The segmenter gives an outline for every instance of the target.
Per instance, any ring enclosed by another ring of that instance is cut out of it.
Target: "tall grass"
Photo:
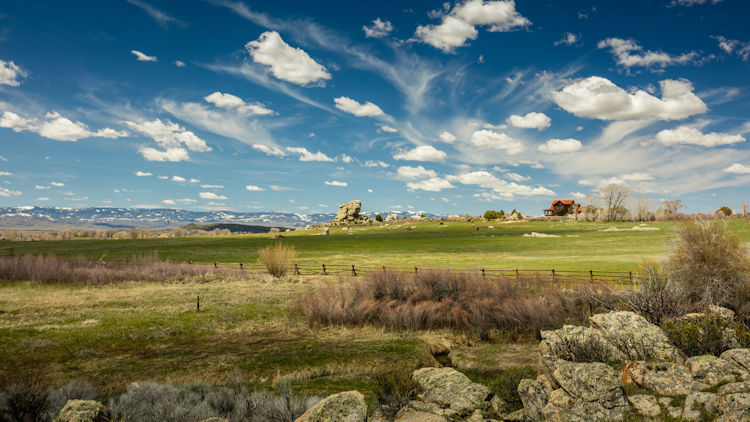
[[[296,306],[310,324],[362,326],[375,325],[393,329],[417,330],[421,329],[444,328],[475,332],[485,339],[493,329],[522,333],[555,327],[564,322],[583,322],[590,313],[597,310],[599,302],[590,296],[551,287],[541,287],[541,283],[534,285],[503,278],[485,278],[471,273],[447,270],[426,271],[413,275],[385,270],[368,274],[362,280],[339,286],[331,286],[299,299]]]
[[[259,260],[266,268],[269,274],[278,278],[285,276],[290,269],[293,262],[297,255],[294,247],[280,242],[272,246],[269,246],[259,250]]]
[[[160,260],[154,255],[135,257],[128,260],[102,261],[90,260],[82,257],[70,258],[61,258],[52,256],[30,255],[9,257],[0,257],[0,283],[12,281],[29,281],[42,284],[93,285],[100,285],[117,283],[129,281],[155,281],[159,282],[174,279],[211,275],[222,275],[227,276],[236,274],[229,269],[214,268],[213,266],[166,262]]]

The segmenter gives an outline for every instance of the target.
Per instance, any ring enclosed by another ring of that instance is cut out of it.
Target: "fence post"
[[[327,271],[326,270],[326,266],[327,265],[323,264],[322,263],[323,275],[328,275]]]
[[[594,279],[593,270],[589,270],[590,276],[590,280],[593,281]]]
[[[243,265],[244,264],[240,262],[239,264],[241,272],[242,271],[244,271]]]
[[[352,275],[356,277],[357,275],[356,268],[355,270],[355,265],[353,264],[351,265],[352,271]]]
[[[632,283],[633,281],[632,271],[629,271],[629,275],[628,277],[630,282]]]
[[[197,303],[196,301],[197,308],[197,312],[200,312],[200,297],[198,294],[197,299]]]
[[[517,267],[515,270],[515,274],[516,282],[520,281],[519,280],[519,270]]]
[[[213,263],[215,270],[217,267],[217,263],[215,262]]]
[[[418,267],[414,267],[415,273],[416,275],[418,272]]]
[[[552,276],[552,281],[554,284],[556,280],[555,277],[555,270],[553,269],[551,270]]]
[[[382,269],[385,274],[386,271],[386,267],[384,266],[382,266]]]
[[[485,270],[483,267],[481,270],[482,278],[485,278]]]
[[[296,275],[300,275],[300,273],[299,268],[297,263],[295,263],[294,266],[294,270]]]

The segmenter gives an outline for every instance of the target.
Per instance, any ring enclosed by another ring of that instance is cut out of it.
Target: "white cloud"
[[[378,125],[380,129],[378,130],[380,131],[388,133],[394,133],[398,132],[398,130],[392,127],[385,124],[376,124]]]
[[[300,154],[299,161],[306,162],[331,162],[336,160],[329,157],[325,154],[319,151],[313,154],[304,147],[287,147],[286,150],[291,153]]]
[[[339,156],[339,159],[344,163],[351,163],[355,160],[352,157],[345,154],[343,154]]]
[[[274,113],[274,111],[267,108],[261,104],[257,103],[253,104],[249,104],[240,98],[231,94],[223,93],[217,91],[203,98],[204,100],[215,105],[215,106],[220,108],[236,110],[238,113],[252,115],[269,115]]]
[[[13,174],[10,172],[4,171],[0,171],[0,176],[10,176]]]
[[[12,190],[2,187],[0,187],[0,196],[5,197],[18,196],[22,195],[22,191],[16,191]]]
[[[202,192],[198,194],[201,199],[222,200],[224,200],[229,199],[226,196],[217,194],[212,192]]]
[[[176,162],[189,160],[188,152],[183,148],[169,148],[163,151],[148,147],[141,147],[138,151],[147,161],[172,162]]]
[[[480,171],[469,172],[456,175],[447,176],[448,180],[457,182],[468,185],[477,185],[483,188],[489,189],[492,191],[474,195],[482,200],[501,199],[512,199],[515,195],[528,196],[535,196],[554,195],[555,193],[550,189],[540,186],[536,187],[509,182],[499,179],[490,173],[484,170]]]
[[[702,5],[707,3],[716,4],[724,0],[672,0],[671,5],[673,6],[677,5],[690,7],[696,5]]]
[[[417,182],[410,182],[406,184],[407,189],[412,190],[421,190],[433,192],[437,192],[445,189],[456,188],[447,180],[442,178],[436,177],[431,178]]]
[[[492,149],[505,150],[508,155],[514,155],[520,153],[524,150],[524,146],[522,142],[505,134],[483,129],[484,130],[475,131],[470,138],[470,143],[481,149]]]
[[[168,199],[166,199],[162,201],[162,202],[167,205],[174,205],[176,204],[174,200]]]
[[[255,144],[251,147],[258,151],[265,153],[266,155],[283,157],[287,155],[280,148],[273,146],[268,146],[261,144]]]
[[[620,176],[620,180],[621,179],[626,182],[639,182],[652,180],[655,178],[648,173],[638,172],[633,173],[625,174]]]
[[[525,176],[517,173],[511,172],[507,172],[504,176],[509,179],[514,181],[517,182],[527,181],[531,179],[529,176]]]
[[[646,119],[677,120],[707,112],[707,107],[703,101],[693,93],[693,87],[691,83],[685,80],[664,80],[660,82],[662,96],[661,100],[642,90],[638,90],[632,94],[627,92],[604,77],[593,76],[588,78],[574,81],[560,91],[552,92],[552,99],[563,109],[579,117],[594,118],[604,120],[631,120]]]
[[[189,181],[191,183],[200,183],[200,180],[195,178],[190,178]]]
[[[324,181],[324,183],[325,185],[341,187],[346,187],[349,185],[345,182],[343,182],[334,180],[332,181]]]
[[[389,164],[382,161],[377,161],[369,160],[364,163],[365,167],[369,168],[378,167],[386,168],[390,166]]]
[[[437,177],[437,173],[434,170],[426,169],[422,166],[413,167],[409,166],[400,166],[397,171],[397,176],[402,179],[412,179],[433,178]]]
[[[170,23],[181,23],[180,21],[164,12],[143,1],[139,0],[126,0],[127,2],[132,4],[140,8],[146,12],[150,17],[156,21],[159,25],[166,26]]]
[[[742,164],[739,163],[735,163],[725,169],[725,172],[736,174],[750,174],[750,166],[746,166]]]
[[[0,85],[19,86],[20,84],[19,79],[27,76],[27,73],[25,72],[18,66],[12,61],[5,61],[0,59]]]
[[[50,182],[50,185],[56,187],[63,187],[65,186],[63,182]]]
[[[348,97],[342,97],[334,98],[336,108],[345,112],[361,117],[376,117],[384,115],[384,112],[376,105],[370,102],[369,101],[363,104],[356,101]]]
[[[373,193],[373,189],[367,189],[368,194],[369,193]]]
[[[581,200],[586,198],[586,195],[580,192],[571,192],[570,195],[575,199]]]
[[[497,1],[469,0],[461,4],[457,4],[446,16],[439,12],[432,17],[442,17],[442,22],[438,25],[418,26],[415,32],[415,37],[419,40],[447,52],[452,52],[455,48],[463,46],[467,41],[476,39],[478,34],[476,26],[486,26],[490,32],[506,32],[516,30],[531,24],[529,20],[518,13],[515,8],[515,2],[511,0]]]
[[[152,176],[153,174],[149,172],[138,171],[134,174],[137,176],[142,177],[148,176]]]
[[[135,55],[136,56],[138,61],[152,62],[156,62],[158,61],[157,57],[153,56],[149,56],[137,50],[131,50],[131,54]]]
[[[557,46],[558,45],[566,45],[568,46],[576,44],[581,39],[580,35],[574,34],[570,32],[565,32],[560,40],[554,42],[553,45]]]
[[[201,188],[210,189],[223,189],[224,187],[224,185],[205,184],[203,184],[202,183]]]
[[[289,191],[294,189],[292,188],[283,186],[275,185],[270,185],[269,188],[273,191],[279,191],[277,192],[285,191]]]
[[[596,45],[600,49],[609,49],[610,53],[614,56],[618,65],[628,68],[637,66],[644,67],[648,67],[655,66],[663,68],[672,65],[682,65],[693,62],[696,58],[698,54],[694,52],[685,53],[678,56],[671,55],[663,52],[657,52],[645,50],[635,40],[627,40],[619,38],[608,38],[601,41]]]
[[[249,191],[264,191],[265,189],[261,187],[254,185],[248,185],[244,188]]]
[[[36,130],[35,121],[24,118],[15,113],[6,110],[0,118],[0,127],[7,128],[11,129],[16,132],[26,131],[28,130],[32,131]]]
[[[245,47],[255,62],[268,66],[271,73],[276,78],[300,85],[307,85],[317,81],[322,84],[324,80],[332,79],[326,68],[315,61],[302,49],[293,47],[284,42],[278,32],[269,31],[261,34],[258,40],[248,42]]]
[[[379,18],[377,18],[371,22],[374,23],[370,26],[363,26],[362,28],[367,38],[379,38],[387,36],[394,28],[390,21],[386,20],[384,21]]]
[[[35,189],[41,190],[45,190],[50,189],[50,186],[39,185],[35,185]]]
[[[171,181],[178,182],[186,182],[187,180],[183,177],[175,175],[171,178]]]
[[[456,136],[449,132],[445,131],[444,131],[440,133],[439,138],[442,142],[446,143],[451,144],[457,140]]]
[[[738,134],[720,133],[713,132],[705,134],[696,128],[688,126],[681,126],[675,129],[663,130],[657,133],[656,138],[660,143],[669,146],[682,144],[697,145],[707,147],[713,147],[723,145],[728,145],[743,142],[747,139]]]
[[[570,153],[578,151],[582,148],[582,143],[578,140],[571,138],[566,139],[550,139],[544,144],[541,145],[536,149],[541,152],[551,154],[566,153]]]
[[[186,203],[195,203],[198,201],[190,198],[182,198],[184,199],[180,199],[176,200],[179,202]]]
[[[534,169],[543,169],[544,165],[540,162],[535,160],[519,160],[517,164],[515,165],[522,164],[527,165]]]
[[[407,151],[402,151],[393,155],[393,158],[397,160],[426,161],[442,161],[447,157],[446,153],[431,146],[423,145]]]
[[[735,54],[739,57],[744,61],[750,60],[750,42],[742,42],[738,40],[727,39],[726,37],[722,36],[711,36],[718,41],[720,47],[725,53],[730,54]]]
[[[517,115],[512,115],[508,118],[508,122],[515,127],[524,128],[534,128],[540,130],[550,127],[551,123],[551,119],[543,113],[531,112],[523,116]]]
[[[186,65],[187,64],[180,60],[176,60],[172,63],[176,66],[182,68],[186,66]]]
[[[39,201],[48,201],[51,199],[48,197],[40,197],[36,199]]]
[[[127,136],[127,132],[114,130],[109,128],[102,129],[95,132],[90,131],[85,124],[79,121],[74,122],[67,118],[63,117],[58,112],[50,112],[46,114],[44,122],[38,123],[38,119],[27,119],[9,111],[5,111],[0,119],[0,127],[13,129],[16,132],[27,131],[34,132],[42,136],[53,140],[74,142],[80,139],[93,137],[108,138],[115,139],[115,138]]]

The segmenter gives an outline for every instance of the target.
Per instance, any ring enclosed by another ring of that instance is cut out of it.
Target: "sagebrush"
[[[258,251],[259,255],[259,260],[266,268],[269,274],[278,278],[285,276],[290,269],[297,255],[293,246],[288,245],[281,243],[277,243],[277,244],[263,248]]]

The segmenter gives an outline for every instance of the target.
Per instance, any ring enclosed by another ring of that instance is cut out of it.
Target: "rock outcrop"
[[[373,224],[374,220],[366,216],[360,214],[361,208],[361,200],[353,200],[340,205],[334,220],[332,220],[330,224],[335,226],[355,224]]]
[[[109,408],[98,402],[89,400],[69,400],[62,409],[53,422],[111,422],[111,414]]]
[[[348,391],[331,395],[323,399],[309,409],[294,422],[365,422],[367,415],[367,406],[363,395],[357,391]]]

